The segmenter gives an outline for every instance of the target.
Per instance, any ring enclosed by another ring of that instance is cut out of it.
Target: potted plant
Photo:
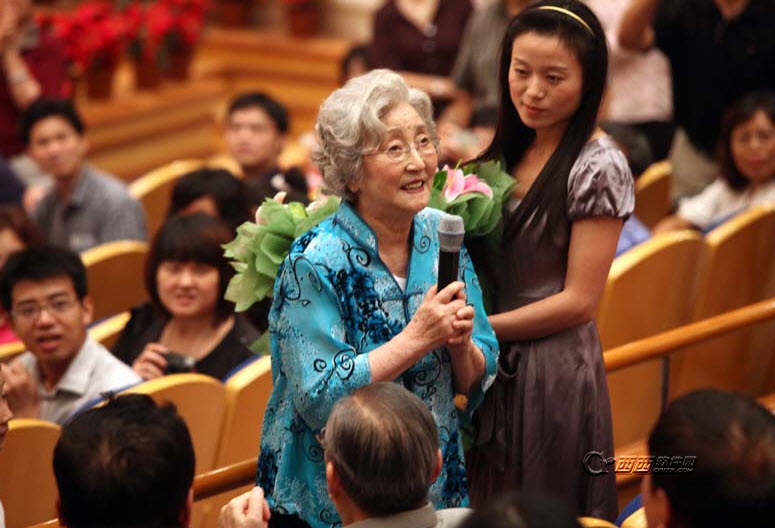
[[[114,10],[109,2],[102,0],[92,0],[81,4],[72,12],[49,15],[42,21],[44,25],[49,27],[54,34],[64,42],[66,53],[71,64],[77,75],[85,78],[87,97],[97,99],[106,99],[111,96],[114,73],[125,48],[125,27],[123,21]]]

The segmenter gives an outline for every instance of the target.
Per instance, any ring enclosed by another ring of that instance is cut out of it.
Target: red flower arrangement
[[[82,3],[71,13],[56,14],[41,18],[41,24],[51,30],[55,36],[62,40],[69,60],[83,71],[96,68],[113,68],[119,60],[125,48],[125,22],[114,10],[109,2],[102,0],[95,0]]]
[[[131,3],[123,12],[130,44],[130,52],[137,58],[155,59],[162,65],[167,62],[169,51],[192,49],[201,35],[209,4],[209,0],[159,0],[151,4]]]

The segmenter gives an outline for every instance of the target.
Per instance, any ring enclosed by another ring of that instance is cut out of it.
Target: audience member
[[[9,406],[17,416],[36,417],[61,424],[82,406],[106,391],[118,389],[137,382],[141,379],[86,333],[92,317],[92,303],[87,293],[86,271],[78,255],[68,250],[45,246],[21,251],[10,257],[0,273],[0,302],[10,317],[11,325],[15,334],[22,340],[28,351],[10,363],[6,376]]]
[[[25,186],[16,176],[11,168],[4,158],[0,154],[0,205],[5,204],[10,204],[21,205],[24,196]]]
[[[42,198],[35,209],[33,216],[49,243],[79,251],[110,241],[124,239],[143,240],[147,237],[144,212],[138,201],[131,197],[123,184],[85,162],[88,143],[84,135],[84,125],[71,101],[64,100],[41,99],[31,105],[22,116],[22,134],[30,156],[48,173],[54,177],[54,185]]]
[[[642,53],[622,48],[618,42],[618,31],[623,16],[628,7],[627,0],[583,0],[597,14],[609,42],[609,78],[601,116],[603,122],[630,129],[631,134],[639,133],[646,138],[649,149],[656,160],[662,160],[668,156],[674,133],[670,69],[667,59],[658,49],[651,49]]]
[[[181,177],[176,183],[172,191],[171,202],[167,218],[180,214],[203,213],[220,219],[234,231],[241,224],[251,219],[251,204],[248,199],[245,183],[235,177],[227,170],[204,168],[189,173]]]
[[[465,28],[461,44],[451,74],[453,81],[460,90],[454,103],[447,107],[439,120],[440,129],[444,125],[453,124],[459,127],[468,127],[474,112],[485,107],[497,111],[499,102],[498,62],[502,40],[511,19],[518,14],[529,4],[531,0],[492,0],[483,7],[475,10]]]
[[[293,168],[283,171],[278,168],[279,157],[286,143],[289,126],[288,114],[284,106],[264,93],[246,93],[237,96],[231,103],[228,110],[226,126],[226,140],[230,154],[240,165],[248,190],[248,197],[253,208],[259,206],[266,197],[270,198],[280,191],[287,192],[288,200],[308,202],[308,189],[304,174],[299,169]]]
[[[454,164],[459,160],[466,160],[476,156],[488,146],[493,136],[499,101],[498,62],[502,40],[511,19],[522,11],[531,0],[491,0],[485,5],[475,10],[466,25],[460,47],[451,74],[451,78],[456,88],[452,102],[441,113],[438,123],[438,133],[440,138],[441,160]]]
[[[389,68],[402,74],[410,85],[427,92],[433,98],[436,116],[455,94],[456,88],[449,78],[466,24],[472,12],[471,0],[388,0],[375,12],[372,35],[371,55],[375,68]]]
[[[673,194],[676,199],[698,193],[716,177],[717,170],[712,158],[716,146],[723,113],[733,102],[751,90],[770,90],[775,88],[775,4],[770,0],[631,0],[630,6],[622,19],[619,32],[619,40],[622,47],[634,50],[647,50],[656,45],[667,57],[671,66],[674,110],[677,129],[670,157],[673,164],[674,183]]]
[[[472,514],[461,524],[460,528],[582,528],[571,509],[563,502],[548,496],[513,492],[509,492],[500,496],[490,503],[477,510]]]
[[[670,403],[653,428],[648,439],[649,454],[653,457],[651,472],[642,480],[642,491],[645,514],[649,528],[724,528],[735,527],[758,528],[772,527],[775,516],[775,416],[753,400],[741,395],[709,389],[692,392]]]
[[[105,405],[81,413],[65,425],[54,451],[53,465],[59,496],[57,506],[60,524],[68,528],[189,528],[194,494],[192,488],[195,464],[195,455],[188,428],[171,403],[159,407],[148,395],[130,394],[117,397]]]
[[[3,447],[7,433],[9,429],[8,423],[13,416],[8,404],[7,389],[5,383],[5,375],[3,370],[7,368],[4,364],[0,364],[0,450]],[[5,522],[4,511],[1,500],[0,502],[0,527],[5,527]]]
[[[344,85],[350,79],[364,74],[373,69],[373,63],[370,52],[369,46],[360,44],[353,46],[344,57],[341,62],[340,69],[340,86]]]
[[[0,205],[0,271],[10,255],[27,247],[40,245],[41,239],[35,226],[20,207],[8,205]],[[0,344],[17,341],[4,310],[0,307]]]
[[[132,309],[132,315],[113,348],[114,354],[130,366],[146,381],[168,373],[192,370],[221,379],[234,368],[252,355],[248,347],[258,336],[256,330],[240,314],[234,315],[234,304],[223,298],[227,286],[235,270],[224,256],[222,246],[233,238],[233,232],[218,219],[202,214],[172,217],[162,227],[154,239],[146,262],[145,281],[151,302]]]
[[[442,467],[442,453],[439,447],[439,429],[426,404],[418,397],[396,383],[381,382],[363,386],[337,402],[319,436],[326,467],[325,475],[329,495],[345,528],[428,528],[455,527],[471,512],[466,508],[452,508],[435,511],[429,500],[429,486],[437,479]],[[262,520],[259,515],[258,498],[247,493],[231,501],[221,512],[222,527],[259,527]]]
[[[0,155],[7,157],[18,155],[25,149],[18,133],[18,123],[21,112],[40,97],[66,97],[70,95],[71,88],[67,73],[67,63],[63,44],[49,32],[39,28],[33,17],[32,0],[4,0],[0,5]]]
[[[728,111],[721,126],[717,159],[721,176],[699,194],[681,201],[677,213],[663,220],[655,226],[654,232],[658,233],[676,229],[692,228],[707,231],[727,219],[755,205],[775,202],[775,92],[755,92],[745,96]]]

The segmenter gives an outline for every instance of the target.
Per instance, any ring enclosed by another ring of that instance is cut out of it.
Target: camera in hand
[[[165,356],[167,366],[165,370],[165,374],[184,373],[193,371],[196,362],[195,359],[185,355],[174,352],[168,352]]]

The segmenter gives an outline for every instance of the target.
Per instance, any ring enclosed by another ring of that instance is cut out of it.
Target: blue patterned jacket
[[[368,353],[396,336],[408,323],[429,288],[437,282],[437,227],[441,212],[428,208],[415,215],[412,231],[413,240],[406,289],[403,293],[378,255],[376,235],[346,202],[335,214],[296,240],[282,265],[274,289],[274,300],[270,315],[273,390],[265,414],[258,465],[257,484],[264,489],[273,512],[297,514],[314,528],[338,527],[342,524],[327,494],[322,448],[315,436],[325,424],[334,404],[342,397],[371,382]],[[468,494],[449,354],[444,348],[433,350],[396,380],[427,403],[439,427],[443,464],[442,472],[431,488],[431,500],[437,508],[467,506]],[[460,265],[469,303],[475,307],[473,339],[486,357],[486,373],[468,399],[475,407],[495,377],[498,344],[482,305],[480,287],[468,254],[463,250]]]

